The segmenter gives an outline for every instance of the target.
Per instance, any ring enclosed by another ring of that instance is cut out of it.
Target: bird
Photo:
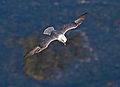
[[[44,34],[48,36],[40,42],[38,46],[35,47],[30,51],[25,54],[24,57],[27,58],[34,55],[39,53],[46,49],[47,47],[48,49],[49,44],[54,41],[57,40],[60,42],[61,42],[65,45],[66,45],[67,39],[67,37],[65,35],[67,31],[77,28],[84,20],[87,13],[86,11],[85,13],[84,13],[81,15],[74,21],[70,23],[63,25],[64,26],[60,28],[60,30],[53,29],[55,28],[51,26],[47,28],[43,31],[43,35]]]

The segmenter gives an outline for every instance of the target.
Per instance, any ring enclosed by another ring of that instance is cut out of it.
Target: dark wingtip
[[[31,55],[30,51],[28,54],[27,52],[24,56],[24,58],[28,58],[33,55],[32,53]]]
[[[26,53],[24,57],[27,58],[34,55],[35,54],[40,52],[44,49],[42,49],[38,46],[36,47],[32,50],[30,52]]]
[[[88,14],[88,12],[86,12],[81,15],[82,16],[84,16]]]
[[[82,14],[79,18],[74,21],[77,25],[80,25],[85,18],[85,17],[87,14],[87,12],[86,12]]]

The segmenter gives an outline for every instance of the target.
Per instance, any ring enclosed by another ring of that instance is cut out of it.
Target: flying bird
[[[44,30],[43,34],[48,35],[47,38],[43,39],[43,41],[39,43],[39,45],[32,49],[30,52],[26,53],[24,57],[26,58],[38,53],[39,53],[48,47],[51,42],[57,40],[60,42],[61,42],[65,45],[66,45],[67,39],[65,35],[66,32],[72,29],[75,29],[76,28],[84,21],[85,17],[85,15],[88,13],[83,13],[85,14],[82,14],[79,18],[72,22],[63,26],[60,30],[55,30],[54,27],[49,27]]]

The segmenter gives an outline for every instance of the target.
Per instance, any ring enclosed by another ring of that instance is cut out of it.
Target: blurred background
[[[120,0],[0,0],[0,87],[60,87],[120,87]],[[63,44],[56,41],[50,44],[49,48],[41,53],[31,57],[27,59],[24,58],[25,53],[30,50],[37,45],[38,45],[41,39],[48,37],[42,34],[45,28],[49,26],[54,26],[55,29],[59,29],[65,24],[69,23],[79,17],[79,16],[85,12],[89,12],[85,20],[76,30],[69,31],[66,35],[68,38],[67,46],[64,46]]]

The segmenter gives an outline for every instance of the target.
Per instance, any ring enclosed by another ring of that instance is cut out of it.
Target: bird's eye
[[[64,41],[64,39],[61,40]]]

